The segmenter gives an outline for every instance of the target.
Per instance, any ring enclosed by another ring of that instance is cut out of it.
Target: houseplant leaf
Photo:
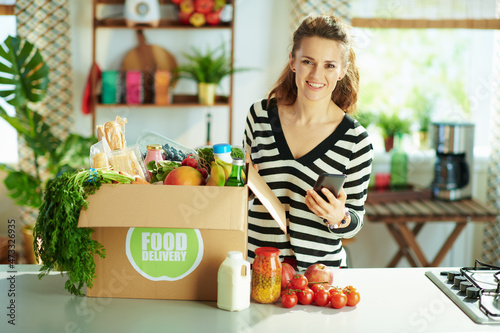
[[[34,102],[41,101],[45,95],[48,85],[48,77],[49,71],[47,67],[44,63],[40,52],[29,42],[18,37],[9,36],[0,46],[0,56],[10,63],[10,66],[0,61],[0,84],[5,84],[10,86],[0,92],[0,96],[5,98],[8,103],[16,107],[25,105],[27,101]]]
[[[37,208],[41,205],[42,201],[41,183],[40,180],[22,171],[17,171],[5,165],[0,165],[0,170],[8,171],[7,177],[4,179],[4,183],[8,191],[8,196],[14,200],[17,205],[22,206],[28,206]]]

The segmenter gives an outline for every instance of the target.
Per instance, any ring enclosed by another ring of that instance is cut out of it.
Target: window
[[[489,149],[489,120],[495,81],[492,76],[494,65],[494,47],[500,20],[496,19],[496,0],[471,1],[463,0],[449,1],[401,0],[396,2],[352,0],[351,10],[353,30],[357,45],[356,49],[357,61],[362,77],[360,91],[359,110],[376,113],[383,112],[396,112],[404,117],[413,119],[412,131],[417,131],[419,127],[416,115],[425,108],[431,108],[431,121],[467,121],[475,124],[475,147]],[[380,147],[380,143],[374,143]]]
[[[358,65],[362,76],[360,91],[359,110],[376,114],[386,112],[396,112],[403,117],[413,121],[412,132],[419,132],[419,118],[427,113],[432,121],[462,121],[475,123],[475,147],[488,147],[489,111],[491,106],[494,30],[453,29],[377,29],[357,28],[355,34],[364,38],[359,38],[356,52]]]

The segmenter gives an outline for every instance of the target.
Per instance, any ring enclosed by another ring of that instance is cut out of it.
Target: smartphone
[[[321,191],[322,188],[325,187],[333,193],[335,197],[338,197],[339,193],[343,186],[345,181],[346,175],[344,174],[328,174],[320,174],[313,188],[324,200],[329,201],[326,197]]]

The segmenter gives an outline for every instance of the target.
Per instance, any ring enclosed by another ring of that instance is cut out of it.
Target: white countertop
[[[37,276],[39,266],[29,265],[15,265],[15,298],[9,296],[10,283],[7,279],[10,275],[8,265],[0,265],[0,332],[192,332],[322,332],[317,329],[324,329],[333,332],[500,332],[500,325],[480,325],[473,322],[423,274],[428,270],[445,270],[441,268],[340,269],[335,272],[334,285],[341,286],[352,285],[360,291],[361,301],[356,307],[347,307],[337,310],[330,307],[306,306],[298,305],[291,309],[283,308],[280,303],[269,305],[252,303],[249,308],[240,312],[229,312],[216,308],[216,302],[122,299],[75,297],[64,290],[65,277],[56,272],[39,280]],[[8,309],[11,299],[15,299],[15,327],[9,324]]]

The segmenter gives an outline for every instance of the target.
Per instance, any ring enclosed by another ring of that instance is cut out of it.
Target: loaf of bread
[[[124,136],[125,126],[127,120],[120,117],[116,116],[116,120],[107,122],[103,125],[97,125],[97,135],[99,142],[103,138],[105,138],[111,150],[121,149],[126,147],[125,134]]]

